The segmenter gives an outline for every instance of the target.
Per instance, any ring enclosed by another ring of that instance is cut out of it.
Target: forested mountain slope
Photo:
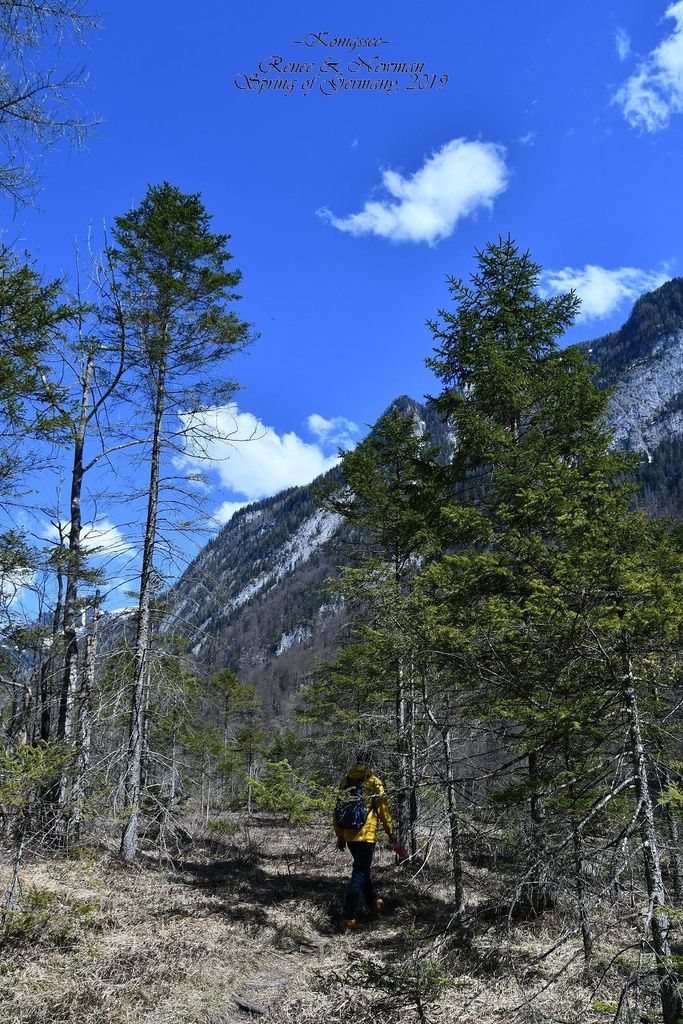
[[[193,562],[169,596],[172,613],[161,622],[160,632],[184,637],[194,657],[209,674],[226,666],[237,669],[243,681],[257,684],[262,696],[268,698],[272,712],[280,713],[282,695],[295,685],[301,666],[301,651],[311,649],[314,635],[316,653],[323,653],[334,644],[338,618],[331,598],[324,593],[324,581],[335,572],[344,541],[339,517],[316,508],[309,487],[296,487],[239,511]]]
[[[227,666],[236,670],[243,681],[256,685],[269,710],[278,715],[316,660],[332,653],[347,622],[341,606],[325,585],[340,564],[348,564],[357,556],[358,543],[339,516],[316,507],[314,492],[340,478],[335,468],[308,486],[294,487],[239,511],[192,563],[167,598],[172,612],[160,623],[161,634],[181,636],[204,672],[210,674]],[[393,403],[405,412],[413,412],[417,432],[427,432],[435,443],[445,447],[448,435],[432,407],[402,396]]]

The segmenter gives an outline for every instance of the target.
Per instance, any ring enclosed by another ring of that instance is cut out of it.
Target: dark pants
[[[353,859],[353,865],[351,879],[346,894],[342,915],[346,919],[354,918],[362,894],[368,907],[372,908],[376,898],[376,894],[371,878],[371,865],[376,843],[366,842],[352,842],[347,843]]]

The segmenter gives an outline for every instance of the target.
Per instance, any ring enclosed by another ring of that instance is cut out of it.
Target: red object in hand
[[[392,844],[392,848],[400,860],[405,860],[409,859],[409,855],[407,850],[400,843],[396,842]]]

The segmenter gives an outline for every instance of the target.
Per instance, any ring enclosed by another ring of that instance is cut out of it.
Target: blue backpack
[[[341,828],[353,831],[359,831],[365,823],[369,814],[362,791],[364,779],[352,780],[347,776],[345,780],[344,792],[337,800],[335,811],[336,824]]]

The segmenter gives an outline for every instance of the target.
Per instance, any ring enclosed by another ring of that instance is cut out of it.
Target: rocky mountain
[[[359,544],[338,517],[317,507],[312,492],[339,471],[333,470],[310,486],[293,488],[241,510],[202,551],[168,595],[169,612],[160,625],[161,634],[183,637],[203,672],[210,674],[224,667],[233,667],[244,681],[256,684],[270,714],[279,716],[318,660],[330,656],[348,626],[344,611],[324,583],[335,574],[339,564],[349,564]],[[617,446],[644,453],[637,473],[643,484],[641,503],[653,514],[683,514],[683,488],[680,469],[683,452],[683,278],[679,278],[640,298],[622,329],[583,345],[596,365],[598,382],[613,389],[610,411]],[[449,438],[433,407],[404,397],[397,400],[398,407],[413,414],[418,432],[427,431],[435,444],[447,448]]]
[[[339,516],[317,509],[309,487],[295,487],[237,512],[216,538],[204,548],[169,595],[171,613],[161,622],[160,633],[184,637],[195,660],[208,675],[226,666],[236,669],[243,681],[255,684],[275,715],[280,713],[286,700],[310,666],[313,654],[323,657],[332,650],[344,620],[332,596],[325,593],[325,580],[334,574],[345,544]]]
[[[326,581],[337,573],[339,564],[350,564],[359,552],[359,541],[337,515],[321,510],[314,500],[315,491],[342,477],[335,468],[308,486],[294,487],[238,511],[220,533],[199,554],[167,597],[170,610],[159,626],[161,635],[181,636],[204,673],[211,674],[225,667],[235,668],[243,681],[256,685],[272,713],[278,715],[309,673],[315,661],[331,655],[348,623],[343,608],[326,586]],[[447,446],[448,434],[433,408],[403,396],[393,404],[415,417],[416,432],[428,432],[434,444]]]
[[[654,515],[683,515],[683,485],[681,477],[681,459],[683,455],[683,278],[676,278],[638,300],[625,324],[618,330],[582,346],[598,367],[597,378],[600,384],[611,388],[610,419],[617,447],[642,453],[643,458],[637,474],[644,487],[639,503]]]

